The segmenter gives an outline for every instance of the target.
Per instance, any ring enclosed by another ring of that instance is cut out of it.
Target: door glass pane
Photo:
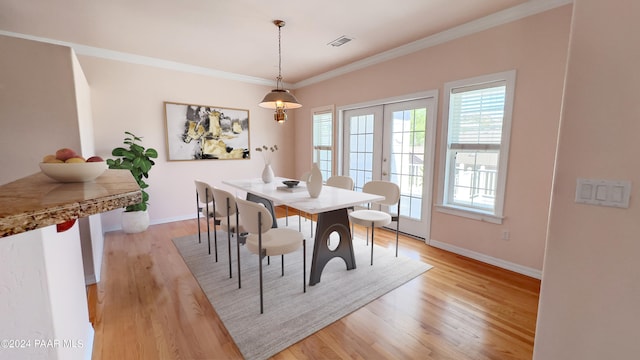
[[[359,134],[357,138],[358,143],[357,150],[360,153],[362,153],[366,151],[366,134]]]
[[[426,112],[426,108],[397,111],[392,112],[391,136],[390,181],[394,182],[400,186],[401,192],[401,206],[400,215],[417,220],[421,220],[422,212],[422,205],[424,162]]]
[[[350,148],[351,150],[349,168],[349,173],[354,181],[354,188],[360,192],[364,184],[372,179],[374,140],[374,136],[373,115],[350,116],[348,125],[351,130],[350,137]]]
[[[374,140],[373,133],[368,133],[365,135],[365,147],[364,151],[368,153],[372,153],[373,152],[374,144]]]

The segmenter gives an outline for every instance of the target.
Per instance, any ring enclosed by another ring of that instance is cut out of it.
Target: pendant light
[[[274,20],[273,22],[278,28],[278,51],[279,59],[278,70],[278,76],[276,79],[276,89],[274,89],[265,96],[259,105],[261,107],[266,108],[275,109],[274,120],[279,123],[283,123],[287,120],[286,109],[292,109],[299,108],[302,106],[295,97],[289,90],[284,89],[283,86],[281,71],[281,28],[285,26],[285,22],[281,20]]]

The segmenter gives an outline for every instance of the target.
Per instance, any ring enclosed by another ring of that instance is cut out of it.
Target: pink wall
[[[640,195],[640,107],[638,99],[640,44],[635,37],[640,33],[640,4],[635,0],[575,0],[569,59],[551,211],[534,353],[534,359],[637,359],[640,352],[638,324],[640,320],[640,206],[638,202]],[[624,209],[574,203],[577,177],[632,181],[630,208]]]
[[[263,161],[259,153],[253,152],[251,160],[167,161],[166,133],[163,102],[168,101],[236,108],[248,109],[250,114],[250,144],[252,148],[264,144],[270,145],[278,144],[280,148],[273,160],[273,168],[277,176],[293,176],[294,141],[293,128],[295,117],[291,113],[287,123],[279,125],[273,121],[272,111],[258,107],[258,103],[271,88],[268,87],[146,66],[82,56],[79,59],[92,91],[92,107],[94,123],[96,153],[108,159],[113,148],[121,145],[125,130],[144,137],[144,145],[158,150],[159,158],[150,173],[149,184],[150,203],[149,212],[152,224],[196,217],[194,178],[222,187],[221,181],[225,179],[243,178],[248,176],[259,177],[263,167]],[[120,228],[120,209],[102,215],[105,230]]]
[[[306,106],[296,111],[296,134],[302,141],[296,141],[296,172],[300,173],[309,168],[311,162],[310,141],[310,109],[315,107],[332,104],[337,107],[434,89],[440,92],[439,113],[442,108],[444,82],[514,69],[517,74],[505,208],[505,219],[502,226],[433,211],[431,239],[443,243],[536,270],[542,269],[553,167],[571,16],[571,6],[565,6],[446,43],[406,56],[296,90],[296,96]],[[441,113],[438,117],[437,150],[440,146]],[[511,232],[511,241],[501,240],[503,229]],[[440,184],[435,175],[434,201]],[[439,172],[439,149],[436,155],[436,171]]]
[[[0,59],[0,143],[0,149],[4,155],[0,157],[0,185],[40,171],[38,164],[45,155],[53,153],[61,147],[68,147],[81,152],[80,136],[74,84],[71,48],[19,39],[0,35],[0,48],[2,52]]]
[[[90,89],[85,76],[73,51],[67,47],[8,37],[0,36],[0,48],[4,49],[0,63],[0,121],[2,128],[0,135],[0,148],[4,154],[11,154],[0,159],[0,168],[6,169],[0,173],[0,185],[40,171],[38,164],[45,155],[54,153],[59,148],[66,147],[74,149],[85,157],[94,156],[94,141],[93,124],[90,103]],[[103,242],[100,215],[94,215],[88,218],[79,219],[80,237],[82,242],[83,262],[87,283],[93,283],[99,279]]]

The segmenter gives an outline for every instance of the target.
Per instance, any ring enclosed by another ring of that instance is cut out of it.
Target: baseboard
[[[542,275],[541,271],[536,269],[524,266],[504,260],[463,248],[446,243],[435,240],[430,240],[428,244],[431,246],[438,248],[460,255],[476,260],[492,265],[537,279],[541,279]]]
[[[152,220],[150,221],[150,225],[162,224],[181,221],[186,220],[196,219],[197,215],[198,214],[194,214],[192,215],[187,215],[175,217],[167,218]],[[120,224],[109,227],[103,227],[103,233],[122,230],[122,228]]]
[[[531,268],[480,253],[435,240],[430,240],[428,244],[435,247],[460,255],[489,264],[534,278],[541,279],[542,275],[541,271],[533,268]],[[197,215],[187,215],[177,217],[158,219],[150,222],[151,225],[167,223],[186,220],[195,219]],[[105,232],[112,231],[121,230],[121,226],[113,229],[104,229]]]
[[[186,215],[175,217],[159,219],[154,220],[150,221],[150,225],[162,224],[167,223],[176,222],[185,220],[196,219],[198,215],[194,213],[193,215]],[[201,216],[201,220],[202,218],[204,221],[204,217]]]

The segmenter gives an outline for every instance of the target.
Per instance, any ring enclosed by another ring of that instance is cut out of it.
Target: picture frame
[[[216,106],[183,103],[164,101],[168,161],[203,160],[238,160],[250,158],[249,128],[249,110]]]

